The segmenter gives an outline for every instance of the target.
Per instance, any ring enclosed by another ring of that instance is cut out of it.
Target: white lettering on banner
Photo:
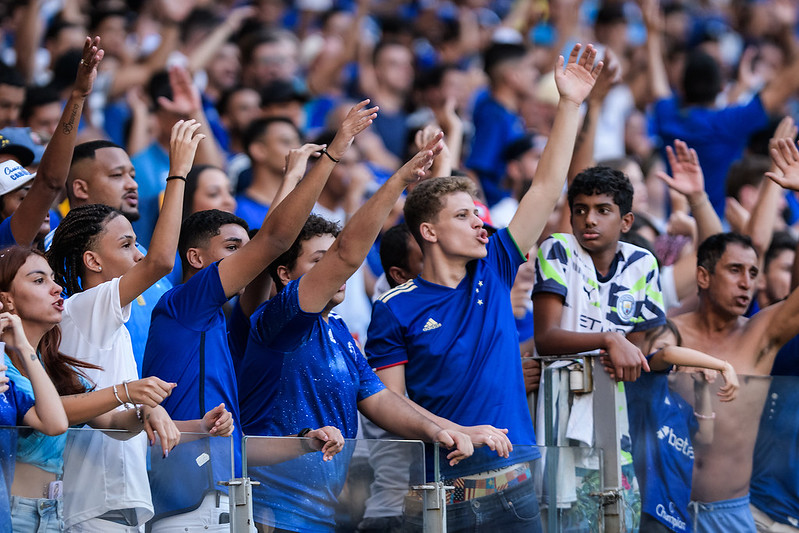
[[[657,516],[666,522],[673,529],[684,531],[686,530],[686,523],[677,516],[668,513],[663,504],[658,504],[656,507],[656,512]],[[669,502],[669,509],[673,514],[674,510],[674,506],[673,502]]]

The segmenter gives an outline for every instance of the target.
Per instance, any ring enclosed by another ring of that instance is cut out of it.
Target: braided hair
[[[83,261],[83,253],[90,249],[96,244],[97,236],[104,231],[106,222],[118,216],[123,216],[120,211],[104,204],[90,204],[71,209],[56,229],[48,255],[48,261],[55,274],[55,281],[63,287],[67,297],[83,291],[82,278],[85,273],[85,267]]]

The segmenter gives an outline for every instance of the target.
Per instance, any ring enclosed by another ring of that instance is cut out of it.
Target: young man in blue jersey
[[[579,119],[579,107],[593,86],[603,64],[593,65],[597,53],[590,44],[578,61],[581,45],[576,45],[565,68],[561,56],[555,75],[560,98],[554,124],[534,181],[508,226],[489,238],[475,207],[471,182],[463,178],[438,178],[419,184],[408,197],[405,207],[406,222],[423,251],[423,269],[420,276],[385,293],[375,303],[366,349],[371,364],[387,387],[401,395],[406,389],[413,405],[444,427],[460,428],[476,443],[485,444],[469,460],[455,465],[441,464],[441,475],[457,487],[446,510],[449,530],[541,531],[540,516],[529,462],[539,457],[529,413],[519,356],[519,345],[509,292],[520,264],[539,236],[561,192],[573,150]],[[511,449],[510,442],[527,448],[498,456],[488,448]],[[431,452],[428,456],[428,476],[433,473]]]
[[[377,108],[367,108],[368,100],[364,100],[351,109],[334,139],[310,172],[273,211],[253,239],[249,240],[245,223],[240,219],[218,211],[206,211],[194,214],[183,223],[178,247],[183,265],[184,282],[165,293],[154,309],[143,364],[143,375],[168,376],[182,391],[163,406],[175,420],[194,419],[196,412],[224,403],[233,415],[236,426],[233,438],[237,471],[240,467],[241,431],[236,379],[227,338],[226,324],[222,309],[223,304],[243,289],[277,257],[289,248],[305,222],[333,167],[349,147],[355,136],[369,126],[376,116]],[[216,491],[205,470],[194,468],[176,473],[160,469],[166,478],[152,482],[156,512],[174,514],[181,510],[194,509]],[[213,480],[228,479],[230,462],[223,459],[230,444],[219,439],[211,441]],[[193,461],[198,455],[190,447],[181,454]],[[158,509],[160,495],[173,498]],[[178,478],[184,488],[191,487],[196,490],[174,490]],[[188,472],[197,472],[199,479],[184,479]],[[220,497],[215,508],[220,509]]]
[[[473,448],[468,437],[456,431],[445,429],[409,406],[403,398],[388,390],[370,368],[343,320],[331,310],[343,300],[346,281],[361,265],[385,220],[406,186],[420,180],[441,148],[439,135],[387,181],[369,201],[360,208],[340,233],[336,224],[312,215],[293,246],[269,267],[280,293],[255,311],[245,358],[241,368],[240,391],[244,429],[250,435],[280,435],[300,432],[306,426],[332,425],[341,429],[344,438],[355,439],[358,425],[357,410],[381,426],[403,437],[441,443],[448,448],[456,447],[448,456],[453,464],[470,455]],[[255,521],[266,526],[289,531],[334,531],[333,505],[346,477],[350,447],[335,464],[328,466],[309,456],[259,472],[263,484],[255,490]],[[308,483],[323,478],[324,483]]]

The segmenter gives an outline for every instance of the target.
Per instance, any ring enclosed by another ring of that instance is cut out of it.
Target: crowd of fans
[[[552,431],[527,403],[542,377],[541,356],[569,356],[597,352],[620,389],[632,442],[621,440],[634,465],[625,475],[641,492],[640,531],[799,531],[799,418],[789,406],[797,390],[767,376],[799,376],[799,262],[796,257],[799,198],[797,3],[793,0],[735,0],[727,2],[581,0],[342,0],[31,0],[0,3],[0,339],[6,344],[0,423],[32,428],[1,440],[0,531],[142,531],[227,531],[228,493],[213,482],[229,476],[230,435],[236,475],[241,475],[243,435],[300,436],[248,456],[249,475],[262,483],[255,491],[255,521],[260,531],[332,531],[341,520],[335,504],[354,454],[346,439],[400,437],[440,443],[448,450],[439,470],[448,485],[449,531],[541,531],[536,475],[543,435]],[[374,482],[363,512],[349,520],[360,532],[419,530],[422,496],[408,489],[407,455],[387,447],[371,450]],[[570,424],[552,438],[560,444],[593,443],[592,394],[579,392],[568,407]],[[69,426],[126,430],[135,436],[119,440],[100,432],[66,433]],[[668,377],[678,370],[694,374],[690,394]],[[436,471],[428,448],[427,473]]]

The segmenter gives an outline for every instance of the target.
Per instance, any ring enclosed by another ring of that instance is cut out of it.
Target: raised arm
[[[92,39],[88,36],[84,44],[83,53],[75,83],[63,111],[59,124],[44,153],[36,176],[27,195],[11,217],[10,228],[17,244],[27,246],[32,243],[53,202],[64,188],[69,170],[77,135],[78,125],[86,98],[91,92],[93,83],[97,73],[97,67],[104,54],[103,50],[99,49],[99,36]]]
[[[179,121],[173,126],[170,141],[170,164],[169,175],[171,179],[167,179],[161,210],[155,226],[147,255],[122,276],[119,283],[120,305],[124,307],[134,300],[148,288],[170,272],[174,266],[182,216],[183,196],[185,188],[185,177],[191,168],[198,145],[205,135],[196,133],[200,126],[195,120]]]
[[[274,208],[272,215],[267,217],[264,224],[252,240],[236,252],[219,263],[219,273],[223,289],[228,297],[235,295],[251,281],[282,253],[289,248],[305,223],[335,164],[334,159],[339,160],[350,146],[356,135],[368,127],[377,116],[377,108],[366,108],[370,100],[364,100],[351,109],[331,144],[327,149],[327,155],[323,155],[308,174],[288,196]]]
[[[764,182],[746,226],[745,233],[750,236],[761,261],[770,245],[776,220],[778,215],[778,208],[784,192],[782,188],[774,181],[769,179]],[[769,142],[769,148],[777,149],[779,139],[786,139],[787,142],[792,143],[796,137],[796,127],[792,117],[786,115],[780,122]],[[773,157],[769,172],[777,175],[783,173]]]
[[[518,210],[507,227],[521,250],[529,250],[537,241],[562,191],[571,159],[579,121],[579,107],[588,95],[601,71],[603,65],[600,61],[595,67],[596,50],[589,44],[578,61],[581,45],[577,44],[573,49],[564,70],[564,59],[560,55],[555,72],[555,77],[560,97],[552,129],[546,146],[543,152],[531,187],[521,200]]]
[[[408,185],[421,179],[430,167],[434,158],[442,149],[441,144],[442,134],[438,133],[430,142],[402,167],[355,213],[317,265],[301,278],[299,284],[299,305],[306,312],[321,312],[344,283],[362,264],[384,223],[399,197]]]
[[[661,31],[663,26],[663,19],[658,0],[642,0],[641,8],[647,32],[646,48],[648,59],[648,72],[652,97],[656,101],[671,97],[672,93],[669,84],[663,56]]]
[[[597,128],[603,103],[611,88],[620,80],[621,72],[621,65],[613,52],[608,48],[603,59],[604,67],[587,99],[587,111],[583,119],[583,123],[577,138],[573,155],[567,177],[569,186],[578,173],[594,164],[594,148]],[[566,213],[566,220],[568,220],[568,211]],[[564,208],[568,210],[568,204]]]
[[[766,338],[769,346],[774,348],[768,354],[772,363],[778,348],[783,345],[799,333],[799,289],[794,288],[786,300],[772,305],[757,314],[765,313],[766,327]],[[766,176],[783,187],[799,192],[799,152],[795,143],[790,139],[779,139],[776,148],[771,149],[772,160],[782,173],[767,172]]]
[[[221,149],[218,145],[208,123],[203,107],[199,89],[195,86],[188,71],[183,67],[175,65],[171,67],[168,72],[170,85],[172,92],[172,100],[159,96],[158,105],[184,119],[195,119],[200,126],[198,133],[204,135],[207,140],[198,148],[196,156],[196,163],[211,165],[220,168],[225,168],[226,161]]]
[[[672,170],[672,177],[662,171],[657,172],[657,177],[666,183],[670,188],[686,197],[693,216],[697,220],[698,234],[698,241],[701,242],[709,236],[722,231],[722,224],[711,204],[705,191],[703,173],[695,150],[688,147],[686,143],[680,140],[676,140],[673,147],[667,146],[666,151],[669,164]]]

